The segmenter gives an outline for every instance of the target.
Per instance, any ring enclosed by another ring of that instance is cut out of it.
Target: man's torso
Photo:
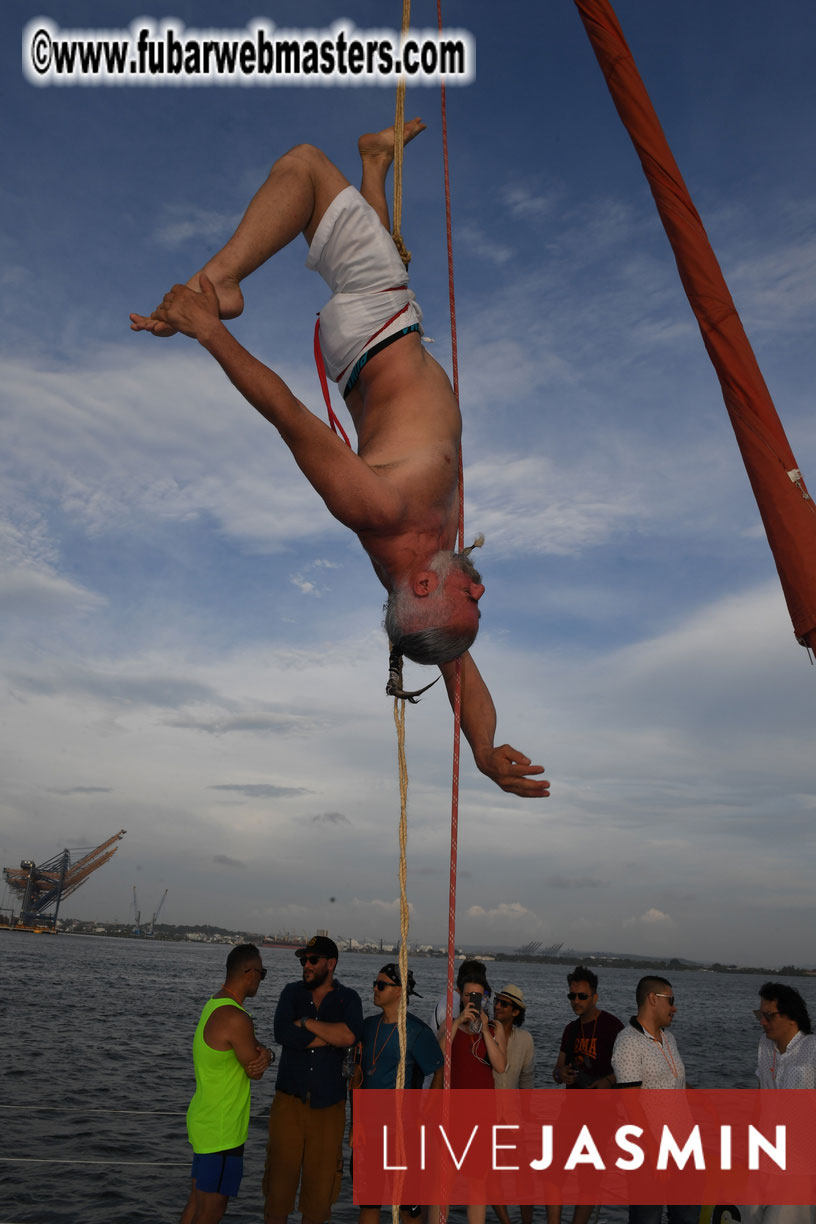
[[[362,1056],[363,1086],[367,1088],[395,1088],[400,1055],[398,1024],[387,1024],[382,1015],[373,1015],[366,1018],[364,1026]],[[429,1026],[409,1012],[406,1018],[407,1040],[405,1086],[410,1087],[420,1086],[424,1076],[431,1074],[443,1063],[444,1059],[435,1036]]]
[[[445,370],[423,349],[417,334],[407,335],[381,352],[364,367],[358,383],[347,402],[358,436],[358,453],[371,468],[402,491],[406,511],[400,530],[439,532],[439,548],[452,548],[456,529],[459,450],[461,439],[461,416]]]
[[[575,1066],[579,1073],[577,1082],[567,1088],[585,1088],[592,1082],[609,1074],[612,1069],[612,1053],[617,1035],[623,1027],[622,1022],[610,1013],[600,1010],[594,1020],[585,1022],[578,1018],[566,1026],[562,1038],[561,1051],[565,1053],[567,1066]]]
[[[496,1088],[513,1089],[520,1087],[520,1082],[522,1074],[532,1061],[533,1053],[533,1042],[531,1034],[525,1029],[515,1026],[510,1031],[507,1041],[506,1053],[507,1063],[505,1071],[501,1073],[494,1072],[494,1083]]]
[[[210,1017],[223,1007],[237,1007],[243,1012],[239,1005],[227,999],[211,998],[202,1011],[193,1039],[193,1057],[197,1088],[188,1108],[187,1121],[189,1138],[195,1152],[202,1154],[235,1148],[244,1143],[248,1130],[250,1095],[250,1082],[233,1049],[217,1050],[208,1045],[205,1039],[205,1030]]]
[[[623,1084],[639,1082],[644,1089],[681,1089],[685,1087],[685,1068],[674,1038],[667,1030],[662,1030],[662,1041],[658,1042],[644,1032],[640,1026],[636,1027],[630,1022],[618,1035],[615,1042],[612,1061],[618,1083]]]
[[[816,1036],[805,1034],[800,1031],[793,1038],[785,1051],[780,1053],[773,1042],[764,1036],[760,1040],[758,1054],[757,1075],[761,1089],[816,1089]]]
[[[283,1044],[276,1083],[276,1089],[310,1102],[317,1109],[345,1100],[346,1086],[343,1076],[344,1048],[328,1045],[294,1050]],[[344,1023],[357,1032],[361,1026],[351,1021],[351,1013],[362,1012],[360,1000],[356,992],[336,982],[315,1008],[313,993],[299,981],[287,984],[282,991],[277,1008],[293,1020],[306,1017],[326,1023]]]

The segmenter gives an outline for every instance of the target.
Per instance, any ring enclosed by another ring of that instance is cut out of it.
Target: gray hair
[[[445,580],[453,566],[461,569],[476,582],[480,582],[480,576],[468,557],[473,548],[482,546],[484,537],[479,535],[472,545],[458,553],[447,551],[436,552],[427,565],[441,580],[435,592],[420,601],[416,600],[408,587],[404,586],[391,593],[384,609],[384,628],[394,651],[418,664],[437,665],[454,661],[470,648],[478,632],[478,626],[472,631],[462,632],[437,623],[439,615],[437,604],[443,593]],[[404,627],[408,618],[414,628],[409,630]],[[425,622],[417,627],[418,620]]]

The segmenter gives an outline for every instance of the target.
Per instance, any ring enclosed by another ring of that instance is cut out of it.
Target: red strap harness
[[[315,362],[322,389],[327,411],[329,423],[336,434],[341,436],[350,448],[352,446],[343,427],[331,406],[328,382],[319,338],[320,318],[318,313],[314,331],[314,350]],[[384,323],[381,328],[371,336],[364,346],[364,351],[368,349],[372,342],[409,308],[410,301]],[[341,373],[340,378],[347,371],[348,365]],[[392,290],[382,290],[382,292],[396,291],[399,286]]]

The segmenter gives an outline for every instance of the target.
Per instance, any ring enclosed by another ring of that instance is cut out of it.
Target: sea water
[[[0,1224],[170,1224],[177,1221],[189,1190],[190,1149],[186,1137],[185,1112],[194,1088],[191,1038],[203,1003],[222,984],[226,946],[61,935],[57,937],[0,931],[0,1135]],[[691,1087],[753,1088],[759,1027],[752,1014],[763,977],[689,971],[670,973],[678,1010],[673,1026]],[[564,1026],[573,1016],[567,1000],[566,965],[495,962],[487,965],[490,984],[498,989],[512,982],[523,990],[528,1006],[526,1021],[536,1050],[536,1087],[555,1089],[551,1076]],[[268,1110],[274,1090],[275,1066],[254,1086],[241,1194],[229,1207],[226,1219],[236,1224],[260,1224],[263,1218],[261,1184]],[[271,1046],[274,1011],[281,987],[301,974],[292,951],[262,949],[268,976],[249,1005],[260,1041]],[[421,998],[412,998],[411,1010],[428,1022],[445,987],[446,961],[435,958],[410,958]],[[639,969],[600,969],[600,1006],[626,1021],[634,1010],[634,991]],[[372,981],[390,955],[341,954],[337,977],[360,992],[366,1014],[374,1013]],[[348,1176],[332,1218],[342,1224],[357,1222]],[[625,1209],[602,1208],[601,1221],[618,1224],[626,1219]],[[810,1006],[816,1001],[813,980],[795,979]],[[465,1219],[461,1210],[450,1213],[454,1222]]]

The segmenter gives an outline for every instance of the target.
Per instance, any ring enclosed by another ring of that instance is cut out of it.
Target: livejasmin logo
[[[816,1091],[644,1091],[619,1089],[591,1093],[556,1091],[359,1091],[354,1098],[354,1195],[356,1203],[393,1202],[476,1204],[488,1202],[597,1204],[816,1203],[816,1166],[812,1158],[812,1137],[816,1130]]]
[[[475,1176],[485,1169],[485,1131],[489,1148],[489,1167],[494,1172],[519,1172],[522,1166],[518,1163],[503,1163],[512,1157],[499,1156],[501,1152],[518,1152],[520,1144],[499,1141],[511,1138],[510,1131],[529,1143],[530,1135],[521,1136],[522,1126],[517,1124],[498,1124],[484,1129],[477,1123],[473,1127],[462,1150],[457,1153],[444,1125],[440,1124],[429,1135],[427,1126],[420,1123],[418,1136],[410,1147],[415,1156],[415,1167],[422,1171],[427,1170],[428,1141],[434,1142],[438,1134],[456,1172],[462,1172],[469,1155]],[[696,1170],[707,1170],[700,1127],[695,1125],[682,1143],[677,1140],[669,1127],[665,1124],[660,1132],[656,1158],[651,1160],[655,1171],[668,1171],[671,1162],[681,1171],[691,1161]],[[749,1123],[747,1137],[747,1166],[749,1170],[760,1170],[760,1154],[765,1154],[781,1170],[786,1170],[786,1126],[776,1126],[773,1141]],[[636,1141],[644,1138],[644,1128],[626,1124],[615,1131],[613,1141],[616,1148],[624,1154],[614,1161],[614,1167],[624,1172],[642,1169],[647,1158],[647,1150]],[[585,1165],[604,1172],[607,1167],[589,1125],[583,1124],[561,1168],[567,1173]],[[553,1166],[555,1126],[540,1126],[540,1155],[526,1163],[534,1171],[548,1170]],[[732,1170],[733,1128],[729,1125],[721,1125],[718,1155],[709,1154],[709,1161],[720,1171]],[[385,1172],[409,1171],[413,1165],[393,1163],[389,1143],[389,1126],[382,1125],[382,1167]],[[392,1144],[395,1130],[402,1131],[402,1148],[409,1146],[403,1128],[392,1127]],[[475,1142],[481,1134],[482,1144]],[[652,1144],[648,1154],[654,1156]]]

